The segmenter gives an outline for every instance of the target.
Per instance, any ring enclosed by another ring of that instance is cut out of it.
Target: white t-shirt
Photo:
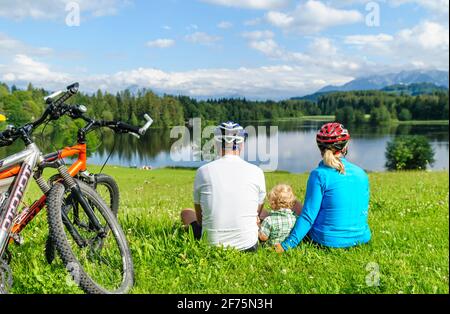
[[[196,174],[194,186],[194,203],[202,206],[202,230],[207,233],[207,237],[210,244],[228,246],[241,250],[249,249],[258,242],[258,233],[257,218],[259,205],[264,203],[266,191],[264,172],[260,168],[245,161],[240,156],[226,155],[199,168]]]

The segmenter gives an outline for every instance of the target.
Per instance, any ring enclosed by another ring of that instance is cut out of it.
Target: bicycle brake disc
[[[6,294],[9,292],[11,288],[13,283],[12,272],[9,266],[4,260],[0,261],[0,294]]]

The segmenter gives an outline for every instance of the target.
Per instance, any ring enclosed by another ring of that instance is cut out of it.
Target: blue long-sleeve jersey
[[[372,236],[368,223],[369,183],[368,177],[364,170],[342,158],[345,169],[345,174],[341,174],[336,170],[325,165],[322,161],[318,167],[311,173],[308,181],[306,195],[302,212],[289,236],[281,245],[286,250],[296,247],[303,239],[307,235],[315,242],[325,246],[338,248],[349,247],[368,242]]]

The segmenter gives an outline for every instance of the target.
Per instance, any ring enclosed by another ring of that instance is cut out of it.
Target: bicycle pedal
[[[22,235],[15,233],[11,235],[11,237],[13,240],[15,244],[20,246],[24,244],[24,239]]]

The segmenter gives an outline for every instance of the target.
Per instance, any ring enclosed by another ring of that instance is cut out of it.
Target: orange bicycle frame
[[[86,150],[86,144],[76,144],[76,145],[62,149],[62,150],[44,156],[45,161],[51,162],[58,159],[62,159],[75,156],[78,156],[77,160],[68,168],[70,176],[75,177],[80,172],[86,170],[87,157]],[[12,230],[12,234],[19,234],[36,216],[45,206],[46,198],[45,193],[28,208],[24,208],[15,221]],[[20,170],[20,166],[15,166],[0,172],[0,180],[17,176]]]

